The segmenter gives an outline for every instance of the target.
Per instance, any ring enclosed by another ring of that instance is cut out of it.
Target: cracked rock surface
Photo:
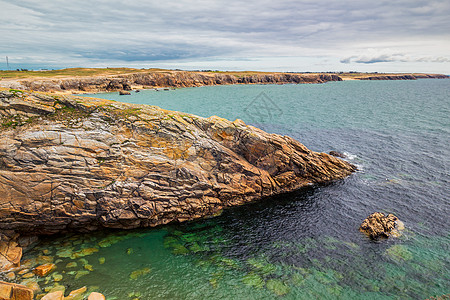
[[[216,214],[224,208],[242,204],[269,196],[295,190],[308,185],[338,180],[350,175],[356,167],[329,154],[313,152],[291,137],[270,134],[237,120],[233,122],[215,116],[207,118],[165,110],[154,106],[128,104],[100,99],[71,96],[50,96],[42,93],[0,90],[0,229],[34,234],[49,234],[67,230],[95,230],[103,227],[118,228],[131,228],[152,226],[177,221],[186,221]]]

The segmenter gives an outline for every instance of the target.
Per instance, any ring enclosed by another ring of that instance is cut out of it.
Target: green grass
[[[89,76],[110,75],[116,75],[132,73],[149,72],[156,72],[167,71],[160,69],[144,69],[122,68],[70,68],[66,69],[57,70],[39,71],[0,71],[0,78],[9,79],[30,78],[43,77],[47,78],[58,77]]]

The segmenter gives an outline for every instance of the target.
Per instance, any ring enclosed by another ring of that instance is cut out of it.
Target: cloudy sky
[[[373,1],[357,0],[344,1],[304,0],[280,0],[276,1],[258,0],[237,1],[229,0],[193,0],[161,1],[129,0],[125,1],[109,0],[0,0],[0,68],[6,68],[5,55],[13,67],[39,66],[44,67],[97,66],[163,67],[168,68],[194,69],[301,71],[330,71],[433,72],[450,74],[450,1],[382,0]]]

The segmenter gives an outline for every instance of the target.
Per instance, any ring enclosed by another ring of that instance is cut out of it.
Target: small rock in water
[[[329,154],[330,155],[341,158],[345,158],[348,157],[344,154],[336,151],[330,151]]]
[[[127,248],[126,253],[127,255],[131,255],[134,251],[132,248]]]
[[[63,276],[62,275],[57,273],[53,273],[53,278],[55,282],[61,281],[63,278]]]
[[[42,255],[40,256],[39,256],[37,260],[38,264],[54,263],[52,262],[54,261],[53,257],[49,256]]]
[[[51,272],[56,268],[56,265],[51,263],[46,264],[42,265],[41,265],[35,268],[33,272],[37,275],[41,277],[43,277],[50,273]]]
[[[89,263],[88,262],[86,259],[82,258],[83,259],[79,259],[80,262],[83,266]]]
[[[52,286],[48,286],[44,288],[44,291],[47,293],[49,293],[57,291],[63,291],[64,293],[65,289],[65,286],[58,284],[60,283],[56,283]]]
[[[81,288],[70,292],[68,296],[63,299],[65,300],[82,300],[84,298],[84,294],[87,290],[87,287],[85,286]]]
[[[404,261],[411,260],[413,257],[412,253],[404,246],[402,245],[396,245],[392,246],[385,251],[386,255],[393,259],[397,261]]]
[[[82,277],[83,276],[88,275],[90,272],[86,270],[87,271],[83,270],[81,270],[77,272],[75,278],[76,280]]]
[[[57,291],[49,293],[42,298],[40,299],[43,300],[64,300],[64,295],[62,291]]]
[[[119,91],[119,95],[130,95],[132,94],[128,91]]]
[[[65,258],[71,257],[72,253],[72,249],[70,248],[63,248],[56,252],[56,256],[60,257]]]
[[[104,295],[100,293],[96,292],[94,292],[89,295],[88,300],[104,300],[106,299]]]
[[[92,255],[94,253],[99,251],[99,249],[94,247],[90,248],[86,248],[72,253],[71,258],[74,259],[86,256]]]
[[[392,214],[385,215],[385,214],[379,212],[375,212],[366,218],[363,222],[360,227],[360,231],[368,235],[370,238],[375,239],[382,237],[388,238],[390,235],[398,236],[398,231],[400,228],[404,228],[403,222],[399,222],[398,218]]]
[[[104,264],[106,260],[104,257],[101,257],[97,260],[99,260],[99,264]]]
[[[24,269],[20,271],[19,270],[18,275],[22,275],[29,272],[29,269]]]
[[[30,272],[31,273],[27,273],[22,276],[22,278],[26,278],[25,279],[29,278],[34,277],[34,274]]]
[[[13,280],[17,277],[16,276],[14,272],[10,272],[5,275],[7,277],[5,278],[9,280]]]
[[[89,264],[85,264],[87,265],[84,265],[84,268],[87,270],[92,272],[93,270],[94,272],[93,266]]]
[[[66,267],[67,268],[74,268],[78,266],[79,265],[75,262],[71,262],[67,264]]]
[[[136,279],[141,276],[149,273],[150,272],[150,268],[145,268],[141,269],[134,271],[130,274],[130,279]]]

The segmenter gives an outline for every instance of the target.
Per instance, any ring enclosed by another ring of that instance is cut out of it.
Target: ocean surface
[[[400,299],[421,299],[450,293],[450,80],[432,80],[410,81],[352,81],[294,85],[238,85],[189,88],[166,91],[143,90],[130,96],[120,96],[116,93],[96,94],[97,97],[133,103],[156,105],[166,109],[181,111],[207,117],[215,115],[232,120],[239,119],[273,133],[291,136],[313,150],[323,152],[334,150],[347,154],[349,161],[357,165],[360,171],[344,180],[324,186],[312,187],[252,204],[227,210],[220,216],[189,223],[129,231],[109,231],[46,238],[32,251],[25,254],[25,259],[42,259],[43,254],[57,261],[56,274],[38,282],[42,289],[64,284],[67,292],[84,286],[102,293],[109,299]],[[364,218],[376,211],[394,213],[406,226],[401,237],[373,242],[357,230]]]

